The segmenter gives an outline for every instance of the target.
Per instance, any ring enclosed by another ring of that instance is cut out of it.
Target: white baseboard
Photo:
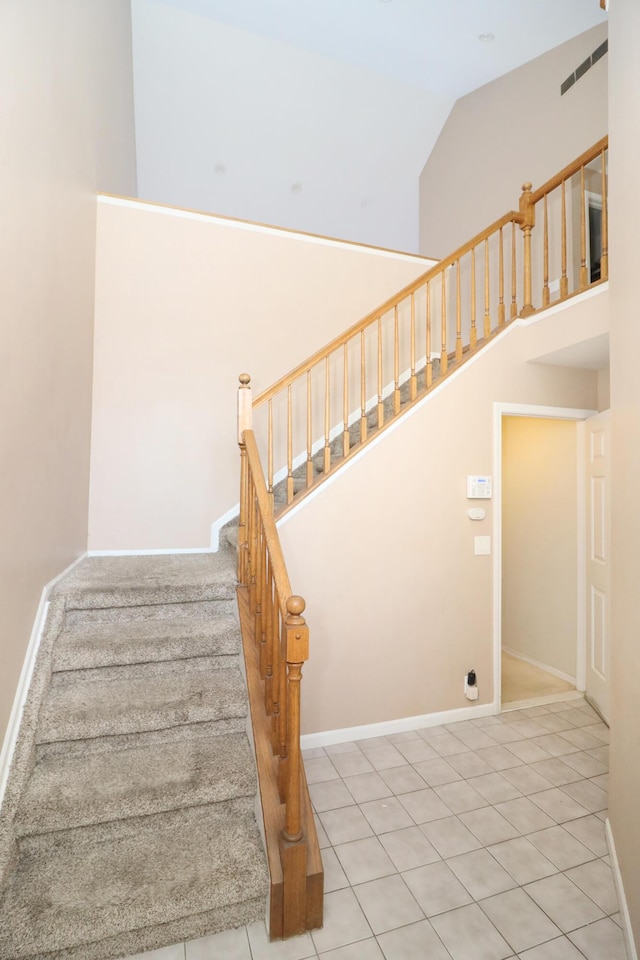
[[[219,535],[221,528],[235,518],[239,516],[240,504],[236,503],[233,507],[226,511],[222,516],[212,523],[211,528],[211,536],[210,547],[212,551],[217,552],[219,548]]]
[[[139,549],[115,550],[91,550],[87,552],[86,556],[91,557],[145,556],[150,555],[189,554],[211,553],[216,551],[210,547],[175,548]]]
[[[87,556],[86,552],[81,555],[43,588],[25,657],[0,755],[0,809],[4,798],[10,766],[12,761],[24,709],[33,673],[35,662],[45,625],[49,606],[49,596],[54,586]]]
[[[521,653],[503,644],[502,651],[515,658],[525,662],[546,672],[576,687],[576,677],[563,672],[553,667],[536,660]]]
[[[502,703],[501,712],[505,713],[516,710],[526,709],[532,707],[545,705],[553,703],[585,699],[583,691],[573,690],[575,691],[566,691],[561,693],[529,698],[517,701],[507,701]]]
[[[638,954],[636,949],[629,911],[627,903],[613,835],[608,817],[605,823],[605,832],[619,905],[625,942],[629,960],[638,960]]]
[[[495,715],[496,711],[494,703],[473,707],[467,707],[434,713],[403,718],[354,727],[337,729],[309,734],[301,735],[301,748],[306,749],[377,737],[456,722]]]

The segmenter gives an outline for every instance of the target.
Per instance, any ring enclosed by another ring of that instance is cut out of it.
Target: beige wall
[[[96,195],[97,188],[135,192],[135,173],[129,3],[124,0],[9,0],[0,5],[0,68],[2,148],[0,259],[2,266],[2,335],[3,375],[0,381],[0,463],[0,739],[6,726],[41,592],[45,584],[86,548],[90,422]]]
[[[94,550],[209,547],[212,523],[238,502],[238,462],[236,414],[237,375],[244,370],[252,374],[254,396],[421,273],[430,265],[421,258],[392,254],[349,244],[329,243],[282,231],[249,229],[229,221],[204,216],[188,219],[168,210],[163,213],[145,204],[99,205],[89,547]]]
[[[596,372],[528,363],[529,359],[604,332],[608,322],[608,296],[605,292],[527,327],[512,328],[427,401],[326,486],[280,524],[280,533],[294,591],[306,597],[312,649],[303,684],[303,724],[305,734],[469,706],[463,695],[463,676],[472,667],[478,672],[481,705],[493,701],[492,556],[473,556],[473,536],[492,535],[493,502],[486,503],[487,519],[476,523],[467,518],[466,475],[492,473],[494,401],[595,408],[597,400]]]
[[[423,170],[420,179],[420,249],[443,258],[510,209],[517,209],[522,182],[528,179],[537,187],[607,133],[607,57],[602,58],[564,96],[560,96],[560,83],[607,37],[605,24],[594,28],[457,101]]]
[[[640,167],[640,57],[640,7],[635,0],[615,0],[610,10],[611,61],[610,66],[610,133],[611,137],[610,190],[611,317],[612,507],[611,768],[610,817],[636,942],[640,947],[640,831],[638,827],[638,798],[640,794],[640,725],[638,719],[637,679],[640,674],[640,598],[638,587],[640,564],[640,515],[637,478],[640,474],[640,392],[638,386],[638,357],[640,353],[640,327],[638,320],[637,226],[640,210],[637,180]]]
[[[503,418],[502,442],[502,644],[515,652],[575,677],[577,646],[577,505],[578,479],[576,423],[571,421],[513,416]]]

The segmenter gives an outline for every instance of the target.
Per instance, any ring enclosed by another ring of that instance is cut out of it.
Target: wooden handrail
[[[563,181],[568,179],[576,173],[584,166],[596,158],[604,150],[608,148],[608,136],[605,136],[595,144],[584,152],[541,186],[531,193],[531,201],[534,205],[546,195],[561,185]]]
[[[398,304],[419,290],[428,281],[456,262],[503,226],[511,222],[520,223],[523,219],[518,211],[510,211],[456,250],[453,254],[440,261],[414,281],[407,285],[399,292],[390,297],[381,305],[345,331],[302,363],[298,365],[257,396],[253,403],[253,409],[255,410],[278,394],[283,389],[293,383],[310,368],[315,366],[353,338],[364,329]]]
[[[414,403],[516,318],[529,316],[608,278],[607,182],[606,163],[608,141],[605,136],[536,190],[525,182],[516,210],[510,210],[476,235],[263,391],[254,401],[251,410],[266,419],[260,408],[267,406],[266,454],[269,462],[268,493],[278,515],[306,495],[401,414],[401,408]],[[590,218],[601,217],[601,249],[593,249]],[[601,175],[586,166],[601,156]],[[284,497],[277,483],[286,476]],[[262,451],[263,424],[258,432]]]
[[[272,939],[297,935],[322,924],[323,872],[300,748],[300,715],[302,668],[309,656],[309,629],[303,616],[305,601],[293,594],[273,514],[271,494],[268,490],[252,425],[250,376],[241,374],[238,395],[238,440],[241,456],[241,478],[238,550],[238,594],[261,798],[271,882],[269,927]],[[291,423],[289,415],[288,447],[290,469]]]

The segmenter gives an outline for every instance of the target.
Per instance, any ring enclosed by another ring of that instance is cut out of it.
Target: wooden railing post
[[[248,470],[244,431],[252,429],[252,393],[249,374],[244,373],[239,375],[239,383],[237,404],[238,414],[238,441],[241,459],[240,468],[240,496],[237,551],[238,549],[237,578],[242,585],[247,585],[247,553],[248,545],[247,534],[248,484]]]
[[[531,249],[531,233],[535,223],[535,207],[532,201],[532,183],[524,183],[522,189],[522,193],[519,203],[519,210],[522,217],[521,228],[523,232],[524,244],[524,280],[523,305],[520,316],[527,317],[536,311],[532,303],[532,272]]]
[[[285,823],[282,834],[281,851],[286,909],[282,931],[285,937],[304,932],[306,928],[306,890],[307,850],[303,835],[301,811],[302,761],[300,747],[300,687],[303,664],[309,657],[309,631],[302,614],[305,608],[305,601],[300,596],[290,596],[286,603],[287,614],[283,626],[285,655],[286,659],[287,745]]]

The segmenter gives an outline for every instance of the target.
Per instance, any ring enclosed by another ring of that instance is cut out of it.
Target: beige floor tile
[[[332,757],[331,761],[341,777],[345,778],[351,776],[370,772],[374,769],[364,753],[359,751],[340,754]]]
[[[439,756],[444,757],[468,751],[468,747],[464,743],[451,733],[447,733],[431,740],[430,743]]]
[[[405,872],[401,875],[427,917],[431,917],[438,914],[472,902],[472,897],[445,863],[439,862]]]
[[[355,885],[396,873],[396,868],[378,838],[371,837],[336,846],[335,852],[342,867],[351,885]]]
[[[451,956],[442,943],[428,920],[424,920],[382,934],[378,937],[378,941],[384,953],[385,960],[417,960],[421,958],[432,960],[451,960]]]
[[[558,928],[522,889],[515,889],[484,900],[480,905],[483,911],[489,918],[514,951],[518,953],[558,936],[560,932]]]
[[[394,767],[401,766],[407,762],[403,756],[394,745],[389,744],[366,752],[366,757],[377,771]]]
[[[552,940],[524,952],[520,954],[520,960],[584,960],[584,956],[565,936]]]
[[[553,757],[564,756],[575,752],[579,752],[580,748],[576,746],[558,734],[550,733],[547,735],[535,738],[530,742],[541,747]]]
[[[449,817],[423,824],[419,827],[441,856],[445,859],[481,848],[480,842],[458,817]]]
[[[363,803],[359,807],[376,834],[386,833],[393,830],[405,828],[413,825],[413,820],[407,811],[396,797],[390,797]]]
[[[432,925],[454,960],[507,960],[512,954],[511,949],[499,932],[477,905],[473,904],[443,914],[433,918]]]
[[[427,786],[426,782],[412,765],[407,764],[403,766],[381,770],[379,775],[391,791],[397,795],[403,794],[423,789]]]
[[[447,860],[447,864],[476,901],[512,889],[517,885],[515,881],[486,850],[482,849],[464,854]]]
[[[591,813],[595,813],[602,810],[606,810],[608,805],[608,793],[589,780],[583,780],[562,786],[561,790]]]
[[[376,935],[423,919],[424,914],[400,875],[397,874],[355,886],[354,891],[372,929]]]
[[[558,823],[562,823],[585,816],[590,812],[583,806],[574,800],[559,788],[549,790],[531,795],[531,801]]]
[[[309,934],[305,934],[285,941],[279,941],[269,942],[264,922],[260,922],[250,925],[247,929],[251,950],[252,960],[304,960],[315,956],[315,949]]]
[[[305,761],[305,773],[309,784],[339,778],[339,774],[328,757],[316,758]]]
[[[571,941],[575,944],[588,960],[627,960],[627,954],[622,931],[614,922],[607,918],[589,926],[573,932],[568,935]]]
[[[334,849],[330,848],[322,852],[322,858],[324,870],[324,890],[326,894],[349,886],[349,881],[339,861]]]
[[[225,931],[216,935],[210,936],[187,942],[186,947],[186,960],[252,960],[246,926],[238,929]]]
[[[565,831],[566,830],[589,849],[593,851],[596,856],[601,857],[606,856],[608,852],[604,822],[596,816],[592,815],[568,822],[564,826]]]
[[[502,776],[506,779],[519,790],[521,794],[528,796],[534,793],[551,788],[551,783],[539,773],[534,771],[527,765],[522,765],[511,769],[502,771]]]
[[[359,752],[360,748],[357,743],[353,741],[325,746],[324,749],[326,754],[331,757],[335,755],[339,755],[350,752]]]
[[[495,770],[499,772],[511,768],[520,766],[522,762],[519,758],[508,749],[509,745],[503,746],[497,745],[489,747],[477,751],[477,755]]]
[[[413,740],[397,743],[395,745],[396,749],[404,756],[405,760],[411,763],[422,761],[437,759],[438,755],[433,749],[425,740],[418,738],[417,740]]]
[[[428,788],[399,796],[398,799],[415,823],[419,824],[450,816],[451,812],[448,807],[432,789]]]
[[[519,835],[515,827],[496,810],[492,807],[486,807],[460,814],[459,818],[480,842],[484,846],[512,839]]]
[[[592,860],[597,856],[593,852],[568,832],[566,828],[559,825],[528,835],[528,840],[560,870],[566,870]]]
[[[474,752],[469,751],[464,753],[452,755],[448,758],[448,763],[465,779],[476,777],[493,772],[492,767]]]
[[[556,875],[530,884],[525,887],[526,892],[558,927],[565,934],[571,931],[603,918],[603,913],[597,905],[578,888],[569,878],[562,874]]]
[[[525,884],[557,873],[557,869],[525,836],[490,846],[489,851],[519,884]]]
[[[529,768],[531,771],[539,774],[545,778],[554,786],[559,786],[579,780],[583,777],[560,758],[550,758],[545,760],[531,764]]]
[[[329,780],[315,783],[309,784],[309,791],[312,803],[317,813],[352,805],[356,802],[342,780]]]
[[[530,740],[521,740],[508,744],[505,749],[512,753],[524,763],[532,763],[549,758],[550,754],[540,746]]]
[[[611,868],[601,860],[595,860],[566,871],[566,876],[570,879],[608,915],[618,911],[618,902]]]
[[[370,773],[363,773],[353,776],[345,777],[344,783],[355,800],[360,803],[392,796],[392,792],[389,787],[377,772],[374,771]]]
[[[357,806],[351,806],[323,813],[319,815],[323,826],[332,844],[338,844],[374,835],[371,827]]]
[[[322,929],[313,931],[311,935],[313,942],[318,953],[326,952],[353,943],[371,938],[372,931],[353,891],[350,887],[349,889],[336,891],[325,896],[324,903],[324,924]]]
[[[509,800],[518,798],[522,795],[520,790],[511,782],[501,774],[496,772],[491,773],[471,779],[469,783],[487,802],[493,805],[499,802],[505,802]]]
[[[379,837],[380,842],[393,862],[397,871],[404,871],[438,861],[441,857],[419,827],[414,826],[409,828],[393,831],[384,834]]]
[[[461,776],[446,759],[441,758],[436,760],[415,763],[415,769],[424,780],[432,787],[439,785],[461,780]]]
[[[434,788],[435,792],[451,811],[452,813],[456,814],[479,808],[487,805],[488,801],[479,793],[466,781],[462,781],[443,785]],[[497,773],[492,776],[499,776]]]
[[[320,960],[384,960],[384,956],[377,942],[373,937],[372,938],[342,947],[320,954]]]

